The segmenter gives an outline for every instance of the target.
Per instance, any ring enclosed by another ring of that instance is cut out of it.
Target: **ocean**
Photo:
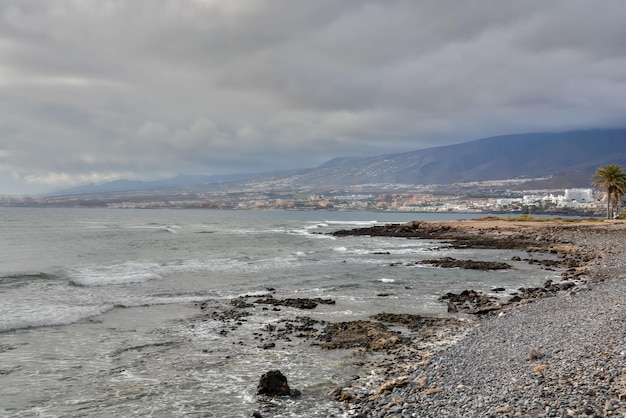
[[[444,269],[414,263],[420,260],[444,257],[507,262],[516,254],[524,258],[526,253],[507,250],[457,250],[437,241],[381,237],[331,237],[328,231],[412,220],[470,219],[473,215],[310,211],[128,210],[98,209],[0,208],[0,416],[33,417],[89,416],[102,417],[152,416],[157,417],[249,417],[253,411],[263,408],[265,417],[340,417],[349,415],[327,396],[334,387],[346,385],[360,370],[351,350],[322,351],[305,339],[280,340],[272,349],[265,349],[257,342],[264,328],[300,315],[331,322],[365,319],[378,311],[447,316],[446,305],[437,299],[442,293],[472,289],[488,292],[495,286],[510,290],[542,284],[545,280],[558,278],[560,273],[517,262],[512,270],[487,272]],[[271,290],[275,298],[333,298],[335,305],[320,305],[313,310],[248,308],[250,314],[236,328],[205,313],[228,309],[231,300],[243,295],[266,295]],[[260,403],[255,393],[259,378],[265,371],[280,369],[302,394],[301,398],[272,400],[270,405]]]

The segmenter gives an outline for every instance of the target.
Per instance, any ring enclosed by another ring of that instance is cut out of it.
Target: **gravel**
[[[353,415],[377,417],[625,417],[626,411],[626,228],[612,231],[580,228],[565,228],[557,233],[559,239],[595,253],[597,257],[589,263],[582,285],[553,297],[543,298],[484,319],[457,343],[431,358],[427,365],[414,368],[405,384],[398,385],[382,396],[361,395],[362,401],[352,406]]]

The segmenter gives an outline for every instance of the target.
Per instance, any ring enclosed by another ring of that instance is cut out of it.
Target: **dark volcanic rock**
[[[277,299],[271,296],[264,298],[253,301],[258,304],[267,304],[277,306],[283,306],[296,308],[301,309],[312,309],[316,308],[318,304],[325,304],[330,305],[335,304],[335,301],[331,299],[313,298],[315,299],[303,298],[295,298]]]
[[[390,331],[387,326],[379,322],[358,320],[360,321],[355,321],[336,323],[326,326],[318,339],[324,342],[320,348],[325,349],[350,348],[363,348],[373,351],[381,351],[392,347],[401,342],[401,337],[398,332]]]
[[[502,304],[498,298],[485,295],[484,293],[473,290],[465,290],[458,294],[454,293],[448,293],[438,298],[441,300],[447,300],[449,305],[449,312],[451,306],[462,312],[479,315],[486,314],[502,308]]]
[[[499,270],[512,268],[509,264],[502,262],[479,261],[469,260],[460,260],[449,257],[443,257],[445,258],[426,260],[422,261],[423,264],[429,264],[443,268],[457,268],[488,271],[486,270]]]
[[[455,248],[507,249],[547,249],[549,245],[549,239],[538,240],[536,236],[518,234],[512,235],[483,235],[471,233],[466,230],[449,225],[427,222],[411,222],[403,224],[391,224],[345,230],[332,231],[332,236],[380,236],[414,238],[449,240],[448,244]]]
[[[236,308],[242,309],[246,308],[253,307],[253,304],[249,303],[245,299],[240,297],[240,298],[233,299],[230,303]]]
[[[291,389],[288,384],[287,379],[279,370],[274,370],[263,374],[260,379],[257,388],[257,395],[278,396],[300,396],[301,392],[296,389]]]

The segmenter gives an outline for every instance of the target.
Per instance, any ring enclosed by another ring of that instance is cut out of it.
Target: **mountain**
[[[610,163],[626,165],[626,129],[592,130],[557,133],[534,133],[498,136],[447,146],[438,147],[403,153],[363,158],[336,158],[299,176],[299,182],[305,184],[345,185],[374,183],[439,184],[521,178],[534,178],[554,176],[572,173],[582,173],[588,184],[589,178],[598,166]]]
[[[523,183],[527,189],[589,187],[593,172],[601,165],[616,163],[626,167],[626,129],[585,130],[557,133],[533,133],[497,136],[446,146],[437,147],[402,153],[360,158],[339,157],[314,168],[259,174],[246,174],[227,176],[180,176],[172,179],[149,182],[141,182],[121,180],[100,185],[88,185],[56,193],[62,195],[126,192],[165,192],[188,191],[201,192],[215,190],[215,186],[237,188],[251,187],[261,189],[269,184],[274,188],[287,187],[298,187],[321,188],[369,184],[416,184],[421,185],[463,183],[467,182],[524,178],[532,179],[547,178]]]

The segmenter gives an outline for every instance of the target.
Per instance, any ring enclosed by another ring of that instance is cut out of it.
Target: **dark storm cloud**
[[[579,0],[509,2],[497,1],[304,1],[102,0],[84,1],[4,0],[0,8],[0,193],[29,185],[49,188],[122,177],[144,178],[179,174],[244,172],[313,166],[335,156],[388,153],[459,142],[495,134],[623,125],[626,106],[626,30],[621,18],[626,15],[626,3],[620,0],[585,1]]]

